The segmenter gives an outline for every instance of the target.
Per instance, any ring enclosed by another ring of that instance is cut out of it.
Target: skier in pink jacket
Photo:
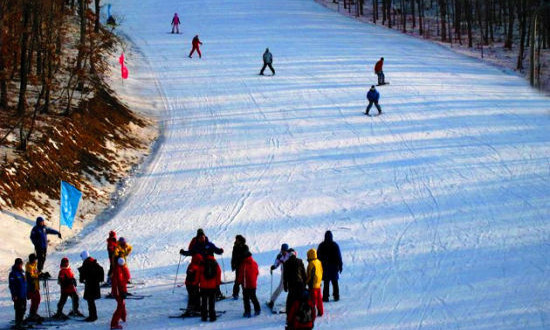
[[[172,25],[172,29],[171,33],[173,34],[174,33],[174,29],[179,35],[179,28],[180,20],[177,13],[175,13],[171,23]]]

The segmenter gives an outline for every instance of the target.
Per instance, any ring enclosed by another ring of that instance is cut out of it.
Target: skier
[[[376,106],[379,116],[382,112],[382,110],[378,102],[379,102],[380,95],[378,91],[376,90],[374,85],[372,85],[366,96],[369,103],[366,109],[366,113],[364,113],[368,116],[371,108],[373,104]]]
[[[240,278],[240,266],[242,262],[245,257],[244,255],[249,249],[246,243],[246,239],[241,235],[236,235],[234,244],[232,252],[231,265],[231,269],[236,272],[235,278]],[[240,287],[239,283],[236,280],[233,286],[233,297],[235,300],[238,299]]]
[[[32,228],[30,238],[34,246],[38,262],[37,268],[40,273],[43,268],[46,259],[48,242],[47,239],[47,234],[56,234],[61,240],[62,236],[61,233],[55,230],[45,226],[44,219],[41,217],[37,217],[36,221],[36,225]]]
[[[83,251],[80,255],[83,262],[81,267],[78,268],[79,272],[79,281],[85,285],[84,294],[84,300],[87,300],[89,315],[85,320],[87,322],[93,322],[98,319],[95,301],[96,300],[101,298],[100,287],[100,283],[104,281],[104,269],[98,264],[96,260],[91,257],[87,251]]]
[[[123,258],[126,264],[127,255],[128,256],[132,251],[132,246],[126,242],[126,240],[124,237],[120,237],[118,241],[117,245],[115,249],[115,258]]]
[[[273,59],[272,55],[267,47],[263,55],[263,66],[259,74],[262,75],[264,75],[264,73],[263,73],[267,66],[269,67],[272,72],[273,75],[275,75],[275,71],[272,65]]]
[[[284,282],[283,283],[285,292],[288,292],[286,304],[286,310],[289,311],[294,302],[302,296],[305,289],[305,285],[306,275],[304,265],[302,260],[298,258],[296,252],[292,249],[288,249],[289,256],[288,260],[284,263],[284,270],[283,274],[284,278]],[[289,314],[287,314],[287,324],[290,324]]]
[[[198,253],[192,256],[192,260],[187,269],[185,283],[188,294],[188,303],[186,311],[183,315],[194,315],[200,313],[201,307],[200,303],[199,280],[199,273],[200,267],[203,262],[203,258],[201,254]]]
[[[109,236],[107,240],[107,249],[109,260],[109,268],[107,278],[107,282],[110,286],[111,282],[111,277],[112,271],[116,262],[115,256],[115,252],[117,247],[117,241],[116,232],[114,231],[110,231]]]
[[[28,316],[26,321],[36,322],[40,322],[45,319],[37,313],[41,299],[40,290],[40,284],[39,282],[41,273],[37,270],[37,257],[34,253],[29,255],[28,259],[29,259],[25,266],[25,271],[27,286],[27,299],[31,301],[31,305]]]
[[[288,318],[289,322],[285,330],[304,329],[314,329],[315,313],[315,308],[313,304],[312,299],[310,299],[307,291],[304,291],[301,297],[294,301],[288,313]]]
[[[288,252],[289,248],[288,244],[282,243],[280,253],[277,255],[274,263],[270,269],[271,277],[274,270],[280,266],[281,268],[281,275],[279,284],[273,293],[270,300],[267,304],[270,309],[273,309],[275,302],[283,289],[283,282],[284,264],[288,259],[290,255]]]
[[[201,320],[206,322],[209,316],[211,322],[215,322],[217,317],[215,312],[216,293],[221,283],[221,270],[214,257],[214,251],[211,247],[206,250],[204,261],[199,270],[199,284],[201,299]]]
[[[309,290],[310,298],[314,306],[316,307],[318,316],[322,316],[324,312],[322,297],[321,292],[321,285],[323,274],[323,268],[321,262],[317,258],[317,251],[312,248],[307,253],[308,261],[307,274],[307,278],[306,283],[308,284]]]
[[[14,304],[15,314],[15,322],[14,329],[26,329],[23,325],[23,320],[26,309],[26,297],[27,285],[23,269],[23,260],[20,258],[16,258],[13,266],[9,275],[9,287],[11,295],[12,300]]]
[[[196,34],[192,41],[192,49],[189,55],[187,56],[190,58],[192,58],[192,54],[194,53],[195,49],[199,55],[199,57],[200,59],[202,55],[200,49],[200,45],[202,45],[202,43],[199,39],[199,36],[197,35]]]
[[[253,303],[255,312],[254,314],[255,316],[260,315],[261,311],[260,305],[256,296],[257,280],[259,273],[258,266],[256,262],[252,257],[252,255],[247,246],[243,256],[244,258],[239,267],[240,268],[236,281],[243,286],[244,317],[251,317],[250,300]]]
[[[175,29],[176,31],[176,33],[179,34],[179,28],[180,20],[177,13],[175,13],[172,20],[171,25],[172,25],[172,29],[171,33],[173,34]]]
[[[187,251],[180,249],[180,254],[186,256],[192,256],[198,253],[205,257],[206,255],[206,251],[210,250],[214,253],[219,255],[223,254],[224,250],[223,248],[219,248],[213,243],[209,241],[202,228],[197,229],[197,235],[192,239],[190,243]],[[222,300],[226,298],[221,292],[220,288],[218,286],[216,294],[216,300]]]
[[[323,302],[329,302],[329,284],[332,283],[333,287],[333,296],[335,301],[339,301],[339,295],[338,274],[342,272],[343,264],[339,245],[333,241],[333,236],[331,231],[326,231],[324,241],[318,245],[317,255],[322,264],[323,270]]]
[[[124,258],[119,257],[115,266],[113,270],[112,279],[113,294],[117,302],[117,306],[111,320],[111,329],[123,329],[119,322],[121,320],[126,323],[127,312],[125,306],[125,300],[128,294],[127,289],[127,284],[130,279],[130,274],[128,268],[126,267]]]
[[[383,71],[383,67],[384,59],[382,56],[379,61],[376,62],[374,69],[375,73],[378,77],[378,85],[384,85],[385,83],[385,77]]]
[[[60,299],[57,306],[57,313],[52,316],[53,318],[58,319],[65,320],[69,318],[67,315],[63,314],[63,309],[68,297],[71,297],[72,303],[72,310],[69,314],[69,316],[73,316],[84,317],[84,315],[78,310],[79,306],[79,299],[76,288],[76,280],[73,272],[70,267],[68,258],[64,257],[61,261],[60,265],[60,269],[58,277],[58,284],[60,285],[61,293]]]

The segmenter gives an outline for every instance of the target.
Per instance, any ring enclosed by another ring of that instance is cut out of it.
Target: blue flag
[[[108,14],[107,17],[110,17],[111,15],[111,4],[109,3],[107,7]]]
[[[61,180],[61,191],[60,224],[65,225],[72,229],[74,218],[76,214],[78,207],[79,202],[82,195],[80,191],[70,184]]]

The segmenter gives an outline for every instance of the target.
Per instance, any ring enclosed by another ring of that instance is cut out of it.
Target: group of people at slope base
[[[43,286],[48,304],[47,309],[49,314],[49,287],[48,282],[51,278],[50,272],[42,271],[47,253],[47,234],[55,234],[61,238],[61,234],[56,230],[46,227],[42,217],[37,217],[36,224],[32,229],[30,237],[35,249],[35,253],[30,254],[24,268],[22,258],[16,258],[9,274],[9,287],[15,311],[15,320],[14,329],[23,329],[31,326],[36,323],[41,323],[46,319],[38,314],[38,309],[42,299],[40,291],[40,281],[43,281]],[[108,281],[111,285],[111,295],[117,302],[117,306],[111,320],[111,329],[121,329],[120,320],[126,322],[126,312],[124,300],[128,294],[127,285],[130,281],[130,273],[126,263],[126,257],[132,252],[132,247],[122,236],[117,240],[116,233],[111,231],[107,240],[107,247],[110,263],[108,277]],[[60,290],[60,296],[56,312],[50,317],[55,320],[66,320],[72,317],[84,317],[79,308],[79,298],[76,278],[67,257],[63,257],[60,262],[60,268],[57,279]],[[100,284],[105,281],[104,268],[86,251],[81,252],[82,265],[78,268],[79,276],[79,282],[84,284],[84,292],[83,297],[87,302],[89,315],[83,320],[89,322],[95,322],[98,318],[95,300],[101,299]],[[63,309],[66,302],[70,296],[73,305],[70,313],[64,314]],[[28,299],[31,303],[28,316],[24,318]]]
[[[287,329],[313,328],[315,317],[324,315],[323,302],[329,301],[329,285],[333,285],[333,299],[339,301],[338,275],[342,270],[342,261],[339,246],[333,240],[331,231],[327,231],[323,242],[316,249],[310,249],[307,254],[308,265],[306,269],[302,260],[297,257],[297,252],[284,243],[270,270],[272,277],[274,269],[281,268],[281,279],[278,287],[272,292],[268,305],[271,310],[282,291],[288,292],[286,304],[287,318]],[[43,281],[43,288],[49,296],[48,280],[52,276],[43,270],[46,254],[48,234],[62,236],[59,232],[45,226],[44,218],[38,217],[30,236],[37,252],[30,254],[24,268],[22,258],[16,258],[9,275],[9,286],[15,310],[15,329],[22,329],[30,325],[43,322],[44,318],[37,313],[41,302],[40,281]],[[200,316],[203,321],[216,321],[217,317],[215,306],[216,301],[226,298],[220,292],[222,271],[213,254],[222,255],[224,251],[209,240],[202,229],[198,229],[196,236],[192,238],[187,250],[181,249],[179,254],[193,257],[187,269],[185,283],[188,294],[188,304],[183,316]],[[117,305],[111,319],[111,329],[121,329],[120,321],[126,322],[127,317],[125,303],[128,292],[127,286],[131,278],[126,260],[132,251],[132,247],[123,237],[117,238],[116,232],[110,231],[106,242],[109,261],[109,269],[106,277],[112,291],[107,296],[116,299]],[[233,288],[233,298],[238,299],[241,288],[243,293],[244,317],[256,316],[262,312],[256,293],[259,268],[242,235],[236,235],[231,260],[231,269],[237,273]],[[60,268],[57,279],[60,289],[60,296],[56,311],[51,319],[66,320],[72,317],[84,317],[79,308],[79,298],[76,279],[68,258],[64,256],[60,262]],[[100,286],[105,280],[104,268],[86,251],[81,252],[82,265],[78,269],[80,283],[84,283],[83,299],[87,301],[89,315],[83,321],[94,322],[98,317],[95,301],[101,298]],[[68,297],[72,302],[72,308],[68,316],[62,312]],[[31,301],[29,315],[25,318],[27,299]],[[48,307],[49,313],[49,297],[47,295]],[[321,293],[321,286],[322,281],[324,287]],[[252,315],[251,304],[255,311]]]
[[[333,241],[332,232],[326,231],[324,240],[319,246],[317,250],[313,248],[307,252],[308,265],[306,269],[302,260],[297,257],[297,252],[284,242],[270,269],[271,277],[275,269],[281,267],[281,279],[278,286],[271,296],[267,306],[273,310],[276,301],[283,290],[288,293],[286,303],[286,329],[310,329],[314,327],[315,318],[324,314],[323,302],[329,302],[329,286],[333,285],[333,297],[335,301],[339,301],[338,277],[342,270],[342,259],[338,244]],[[217,317],[215,308],[216,296],[223,298],[219,289],[221,283],[221,270],[213,254],[222,254],[223,250],[210,241],[202,229],[198,229],[187,250],[181,249],[180,254],[184,256],[193,256],[187,268],[185,284],[188,294],[188,305],[182,316],[200,316],[203,321],[215,321]],[[235,280],[232,292],[233,299],[237,300],[242,288],[244,310],[243,317],[249,318],[261,314],[261,307],[256,294],[259,272],[258,265],[246,243],[246,238],[241,235],[236,235],[231,258],[231,268],[235,273]],[[323,292],[320,291],[323,282]]]

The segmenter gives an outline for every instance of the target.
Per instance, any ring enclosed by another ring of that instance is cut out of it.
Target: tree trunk
[[[508,25],[506,38],[505,42],[504,47],[508,49],[512,49],[513,41],[513,37],[514,15],[514,8],[513,3],[514,5],[514,0],[508,0],[507,5],[508,3]]]
[[[447,41],[447,33],[446,22],[447,8],[447,4],[446,0],[438,0],[439,6],[441,25],[441,39],[443,42]]]

